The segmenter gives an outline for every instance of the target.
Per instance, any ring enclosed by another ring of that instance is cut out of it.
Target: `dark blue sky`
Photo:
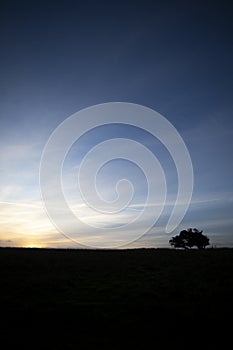
[[[216,4],[212,1],[114,2],[70,1],[0,1],[0,27],[1,47],[0,70],[1,174],[1,202],[3,216],[0,220],[0,242],[15,245],[30,241],[25,232],[32,231],[23,224],[20,231],[18,222],[22,209],[5,202],[20,204],[31,202],[39,206],[38,172],[41,153],[46,141],[56,126],[72,114],[83,108],[96,104],[115,101],[133,102],[152,108],[166,117],[177,129],[186,143],[192,158],[195,178],[193,202],[183,222],[183,226],[197,226],[208,234],[214,244],[233,245],[232,215],[233,203],[232,159],[233,143],[233,75],[232,4],[228,1],[222,1]],[[34,240],[42,245],[59,246],[59,238],[45,238],[43,229],[36,227]],[[155,246],[167,244],[168,238],[155,237],[152,233],[147,241],[141,244]],[[42,214],[35,213],[37,219],[43,221]],[[101,138],[107,133],[103,129]]]

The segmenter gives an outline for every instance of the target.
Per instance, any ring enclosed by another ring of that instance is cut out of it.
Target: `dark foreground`
[[[224,347],[232,337],[233,295],[233,249],[211,249],[204,251],[184,251],[147,249],[118,251],[49,250],[37,249],[0,249],[0,264],[1,340],[7,342],[6,349],[15,348],[21,346],[25,349],[82,349],[91,348],[95,349],[142,348],[151,347],[159,349],[167,345],[175,347],[186,348],[196,344],[200,347],[205,344],[210,349]]]

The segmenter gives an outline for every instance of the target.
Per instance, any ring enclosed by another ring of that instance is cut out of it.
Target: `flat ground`
[[[9,343],[6,349],[23,345],[23,348],[68,349],[101,348],[116,349],[123,346],[141,348],[149,346],[151,340],[153,346],[160,344],[177,346],[199,344],[205,344],[213,349],[223,345],[224,341],[231,340],[233,307],[233,249],[210,249],[203,251],[184,251],[169,249],[145,249],[112,251],[90,250],[16,249],[1,248],[0,253],[0,268],[1,338]]]

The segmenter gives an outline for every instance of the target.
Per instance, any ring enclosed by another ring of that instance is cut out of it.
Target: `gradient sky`
[[[192,159],[194,172],[194,190],[191,205],[180,226],[169,236],[162,231],[168,217],[176,187],[176,176],[174,166],[165,149],[148,134],[129,127],[116,126],[102,127],[86,135],[72,147],[64,165],[64,174],[68,184],[65,189],[67,195],[88,222],[100,220],[90,216],[82,207],[79,196],[75,196],[71,186],[76,170],[86,152],[99,142],[112,137],[128,137],[143,143],[157,155],[165,171],[169,183],[168,202],[162,216],[154,228],[130,247],[167,247],[169,238],[184,228],[196,227],[209,236],[212,244],[218,246],[233,246],[233,168],[232,163],[233,141],[233,39],[232,7],[228,1],[222,1],[217,4],[211,1],[116,2],[68,1],[23,1],[1,1],[0,12],[1,55],[0,62],[0,209],[0,246],[76,247],[80,246],[57,231],[48,218],[42,206],[39,184],[39,167],[41,155],[46,142],[53,130],[68,117],[79,110],[96,104],[118,101],[140,104],[158,111],[174,125],[186,143]],[[134,182],[137,190],[132,204],[133,208],[140,208],[145,196],[145,178],[135,166],[120,160],[106,166],[98,180],[104,198],[112,199],[114,185],[118,179],[127,176]],[[116,223],[126,221],[133,211],[118,218]],[[110,225],[106,218],[105,225]]]

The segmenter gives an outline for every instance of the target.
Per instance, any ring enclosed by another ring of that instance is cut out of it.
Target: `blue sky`
[[[186,227],[196,227],[203,230],[210,238],[212,244],[219,246],[233,246],[233,191],[232,170],[233,132],[232,25],[230,6],[228,2],[214,4],[210,1],[202,2],[167,1],[163,2],[119,2],[113,3],[88,1],[83,4],[76,1],[60,1],[58,5],[53,2],[2,1],[0,12],[1,53],[0,66],[0,119],[1,123],[0,134],[0,246],[79,247],[77,243],[70,241],[53,226],[43,208],[39,185],[39,168],[42,151],[53,130],[70,115],[95,104],[118,101],[140,104],[158,111],[172,123],[185,141],[192,160],[194,173],[194,190],[191,205],[181,224],[173,234]],[[168,185],[168,195],[166,207],[155,227],[131,246],[167,247],[171,234],[164,234],[164,226],[172,207],[177,187],[177,178],[174,165],[167,150],[147,133],[131,127],[116,125],[96,129],[81,138],[71,149],[64,164],[65,190],[70,201],[80,209],[82,204],[79,194],[74,192],[71,185],[75,186],[76,172],[84,155],[99,142],[116,137],[129,138],[142,143],[157,155],[165,172]],[[105,198],[110,200],[114,198],[114,185],[122,176],[132,180],[136,191],[131,206],[140,207],[145,198],[145,178],[136,166],[121,160],[104,166],[97,180],[100,191]],[[111,224],[116,225],[134,215],[134,210],[130,210]],[[82,216],[89,222],[99,221],[83,209]],[[104,224],[110,224],[105,217]]]

